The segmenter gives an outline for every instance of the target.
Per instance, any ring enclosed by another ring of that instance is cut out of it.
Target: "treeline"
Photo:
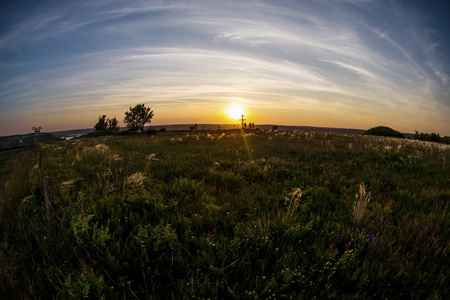
[[[378,126],[370,129],[364,132],[363,135],[383,136],[388,137],[405,138],[405,135],[396,130],[393,129],[386,126]],[[418,132],[417,129],[413,137],[416,140],[435,142],[441,143],[450,144],[450,136],[441,137],[439,133],[430,133],[432,134]]]
[[[124,122],[129,130],[134,132],[139,131],[144,131],[144,126],[146,123],[150,123],[154,115],[150,107],[145,107],[145,104],[137,104],[134,108],[130,107],[129,111],[125,112]],[[94,126],[94,130],[98,132],[103,132],[107,131],[112,132],[120,132],[119,122],[115,117],[111,119],[107,119],[105,114],[101,116],[99,116],[98,121]]]
[[[417,129],[415,132],[414,139],[418,140],[436,142],[441,143],[450,144],[450,136],[441,137],[439,133],[430,133],[432,134],[418,132]]]
[[[106,115],[102,115],[104,116],[99,116],[99,117],[98,121],[94,127],[95,130],[98,131],[104,131],[106,130],[114,132],[118,132],[120,129],[118,124],[118,120],[115,117],[111,119],[106,119]]]

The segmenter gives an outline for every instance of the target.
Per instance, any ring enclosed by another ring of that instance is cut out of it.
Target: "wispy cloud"
[[[266,115],[278,107],[319,116],[320,111],[336,115],[332,125],[323,120],[323,126],[340,126],[336,122],[347,113],[347,118],[361,119],[357,112],[372,116],[398,125],[400,130],[413,131],[408,127],[422,112],[427,111],[421,126],[431,128],[426,122],[434,119],[438,129],[449,122],[449,62],[442,59],[442,47],[440,42],[430,37],[429,28],[411,25],[411,20],[420,20],[421,14],[400,10],[395,3],[373,1],[205,1],[135,2],[110,1],[89,3],[72,2],[35,9],[8,26],[9,30],[0,36],[0,66],[10,74],[1,76],[0,91],[2,115],[13,115],[25,110],[33,110],[43,116],[60,113],[113,110],[144,101],[162,107],[171,107],[175,110],[182,105],[215,103],[219,106],[226,101],[245,101],[250,108],[267,108]],[[278,120],[293,124],[298,121],[292,118]],[[360,123],[359,127],[368,127],[369,123]],[[390,112],[397,112],[395,119]]]

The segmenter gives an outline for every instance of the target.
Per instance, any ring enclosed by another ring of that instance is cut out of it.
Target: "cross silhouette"
[[[242,127],[244,127],[244,121],[246,121],[246,119],[244,119],[244,115],[242,113],[241,118],[242,119],[240,119]]]

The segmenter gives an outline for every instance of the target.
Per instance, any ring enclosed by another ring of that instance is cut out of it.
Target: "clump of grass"
[[[367,192],[365,187],[364,184],[360,184],[359,189],[356,195],[355,196],[355,201],[353,205],[353,217],[356,222],[360,222],[363,217],[364,217],[365,213],[370,201],[370,192]]]
[[[294,214],[299,205],[299,199],[302,197],[303,193],[301,189],[299,188],[294,188],[290,194],[286,197],[285,198],[285,204],[287,207],[286,215],[291,218]]]

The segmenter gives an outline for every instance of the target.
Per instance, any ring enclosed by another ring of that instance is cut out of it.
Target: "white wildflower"
[[[145,177],[141,172],[137,172],[128,177],[126,183],[129,185],[134,186],[138,186],[142,185],[143,181],[144,181]]]
[[[122,159],[119,154],[116,154],[112,156],[112,158],[114,161],[118,161],[122,160]]]
[[[160,159],[156,158],[156,154],[153,153],[147,156],[147,160],[152,161],[157,161]]]

